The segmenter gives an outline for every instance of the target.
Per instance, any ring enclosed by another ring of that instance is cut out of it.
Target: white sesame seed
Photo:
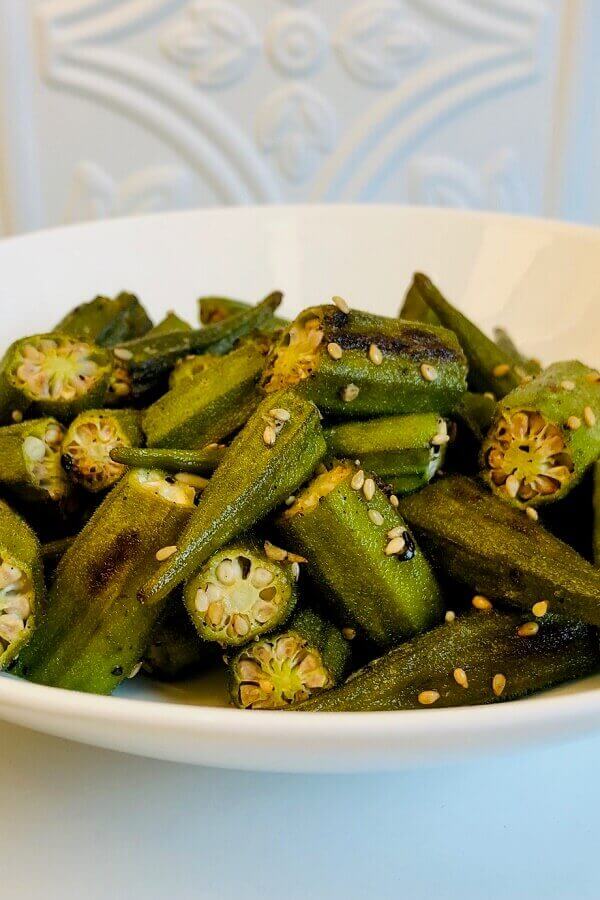
[[[269,559],[277,561],[282,561],[286,559],[288,555],[287,551],[283,549],[276,546],[268,541],[264,541],[264,548],[265,554]]]
[[[300,575],[300,564],[297,562],[293,562],[291,565],[291,570],[292,576],[296,582],[297,580],[298,582]]]
[[[163,561],[167,559],[177,552],[177,545],[169,545],[171,546],[166,546],[160,549],[156,552],[155,557],[157,561]]]
[[[16,423],[19,423],[23,421],[23,415],[22,411],[16,409],[12,411],[11,416],[12,421]]]
[[[125,361],[131,360],[133,357],[133,353],[129,350],[125,348],[121,347],[114,348],[114,356],[118,359]]]
[[[289,421],[291,415],[289,410],[282,408],[275,408],[270,410],[270,415],[276,420],[283,423]]]
[[[502,674],[499,673],[494,675],[492,682],[492,687],[493,691],[496,696],[501,696],[505,688],[506,684],[506,677]]]
[[[418,702],[423,705],[431,705],[435,703],[440,698],[440,694],[434,690],[426,690],[421,692],[418,696]]]
[[[347,314],[350,312],[350,309],[347,302],[343,298],[339,296],[332,297],[332,301],[337,308],[344,313]]]
[[[527,507],[526,510],[526,516],[533,521],[538,521],[539,519],[539,514],[535,508],[531,507]]]
[[[423,379],[429,382],[433,382],[438,376],[437,370],[434,366],[427,364],[423,363],[420,367],[420,371]]]
[[[373,479],[367,478],[363,485],[363,493],[366,500],[370,502],[374,496],[376,487]]]
[[[404,537],[400,536],[394,538],[389,541],[385,548],[385,552],[386,556],[390,556],[397,555],[403,553],[406,548],[406,543]]]
[[[472,603],[473,607],[479,610],[483,611],[487,611],[493,609],[493,605],[490,600],[482,595],[475,595],[472,599]]]
[[[455,611],[449,610],[445,613],[445,622],[447,623],[451,623],[455,621],[456,617]]]
[[[296,499],[295,495],[291,495],[287,497],[285,501],[285,505],[289,507],[290,506],[294,503]]]
[[[267,425],[263,433],[263,440],[266,446],[270,447],[274,445],[276,441],[277,435],[275,429],[272,425]]]
[[[593,427],[596,423],[596,416],[591,406],[586,406],[583,414],[585,423],[589,427]]]
[[[337,342],[332,342],[327,345],[327,351],[329,355],[332,359],[337,360],[341,359],[343,352],[342,348]]]
[[[502,364],[496,365],[492,371],[495,377],[501,377],[508,374],[510,370],[509,364],[504,363]]]
[[[127,677],[128,679],[132,679],[136,677],[142,667],[142,663],[140,660],[133,668]]]
[[[541,617],[545,616],[548,610],[548,602],[543,600],[535,603],[532,607],[532,613],[537,617]]]
[[[356,636],[356,631],[354,628],[346,627],[342,629],[342,634],[345,639],[349,640],[353,640]]]
[[[375,344],[371,344],[369,348],[369,358],[372,363],[376,365],[380,365],[383,361],[383,356],[382,352],[379,347]]]
[[[579,429],[581,425],[581,419],[575,415],[571,415],[567,420],[567,426],[570,430],[574,431]]]
[[[538,633],[539,629],[539,624],[536,622],[527,622],[520,626],[517,630],[517,634],[522,637],[527,637],[534,636]]]
[[[468,678],[466,673],[464,669],[460,668],[456,668],[453,673],[454,679],[458,685],[464,688],[468,688]]]
[[[368,514],[369,519],[374,525],[379,526],[383,524],[384,519],[381,513],[377,510],[373,509],[369,509]]]
[[[431,445],[436,446],[441,446],[447,444],[450,440],[449,434],[444,434],[440,433],[435,435],[431,440]]]
[[[341,397],[344,402],[351,402],[355,400],[359,395],[360,389],[356,384],[350,383],[342,389]]]
[[[576,387],[575,383],[571,380],[564,380],[561,382],[561,386],[564,390],[569,391],[573,391]]]
[[[350,483],[352,489],[358,491],[362,489],[365,482],[365,475],[363,470],[358,470],[354,475]]]
[[[191,473],[187,473],[177,473],[175,476],[175,480],[181,483],[190,485],[198,490],[203,490],[207,485],[210,479]]]
[[[391,539],[403,535],[404,530],[403,526],[397,526],[387,532],[387,537]]]
[[[399,499],[395,494],[391,494],[389,499],[390,505],[394,508],[398,508],[399,504]]]
[[[490,400],[495,402],[496,401],[496,397],[494,393],[487,391],[489,392],[484,392],[483,396]]]

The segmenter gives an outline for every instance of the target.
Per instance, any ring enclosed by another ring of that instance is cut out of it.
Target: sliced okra
[[[339,424],[324,430],[329,455],[335,458],[359,459],[362,468],[374,473],[389,484],[409,486],[411,490],[428,483],[442,465],[449,439],[447,421],[434,413],[424,413],[403,416],[385,417],[364,421]]]
[[[44,607],[44,582],[42,561],[39,542],[35,534],[26,522],[4,502],[0,500],[0,669],[6,668],[19,653],[31,637]]]
[[[286,629],[251,643],[241,650],[230,663],[230,693],[233,704],[241,709],[284,709],[317,695],[334,687],[341,679],[347,666],[350,654],[349,643],[336,627],[311,610],[303,610],[296,615]]]
[[[172,681],[193,675],[217,663],[220,655],[216,648],[201,642],[183,607],[178,604],[172,610],[168,610],[166,614],[154,627],[149,644],[144,654],[142,662],[142,673],[162,681]]]
[[[260,399],[258,384],[264,365],[264,356],[253,348],[245,347],[238,349],[219,359],[202,375],[169,391],[148,407],[143,416],[143,426],[149,446],[183,449],[193,449],[208,443],[220,441],[241,427],[256,407]]]
[[[240,646],[257,637],[281,627],[290,615],[296,603],[296,581],[291,561],[287,558],[282,561],[271,559],[256,541],[240,540],[215,553],[186,584],[184,591],[184,601],[191,619],[201,638],[227,646]]]
[[[600,664],[599,644],[595,630],[580,623],[556,622],[541,625],[534,635],[522,636],[523,615],[490,611],[470,614],[413,638],[350,676],[345,684],[299,706],[299,711],[377,711],[478,705],[516,699],[596,672]]]
[[[594,467],[593,496],[593,557],[596,566],[600,568],[600,462],[596,462]]]
[[[140,414],[134,410],[117,410],[99,409],[88,410],[76,417],[67,430],[62,442],[62,466],[73,482],[88,491],[95,493],[111,487],[125,473],[125,466],[112,460],[111,453],[114,448],[137,446],[142,442],[143,438],[140,422]]]
[[[103,296],[99,296],[89,302],[80,304],[68,313],[56,326],[55,331],[106,347],[111,347],[118,343],[142,336],[152,330],[152,322],[143,306],[135,295],[127,292],[122,292],[113,299]]]
[[[60,560],[52,587],[43,626],[36,630],[33,639],[19,656],[15,673],[38,683],[101,694],[109,693],[132,672],[142,658],[163,605],[144,606],[137,601],[137,591],[159,560],[174,547],[194,508],[195,492],[191,486],[181,483],[159,471],[138,469],[130,473],[110,492]]]
[[[147,337],[154,337],[175,332],[187,332],[192,330],[190,324],[183,319],[176,313],[172,309],[166,313],[163,319],[149,330],[146,334]]]
[[[441,324],[440,320],[436,314],[429,306],[423,297],[418,284],[414,279],[405,297],[398,317],[401,319],[437,325]]]
[[[530,382],[515,389],[498,404],[497,412],[482,448],[482,463],[486,480],[496,495],[519,507],[534,506],[558,500],[571,490],[600,455],[600,383],[593,380],[595,373],[579,361],[555,363]]]
[[[139,593],[141,602],[153,603],[164,597],[191,575],[216,552],[239,535],[249,530],[293,493],[311,474],[324,456],[326,449],[318,411],[314,404],[290,390],[271,395],[264,399],[228,448],[221,462],[204,491],[202,499],[178,545],[178,551],[148,580]]]
[[[69,420],[83,410],[97,405],[103,400],[111,377],[112,363],[109,351],[98,346],[61,333],[51,333],[29,336],[14,342],[6,352],[0,368],[0,409],[6,419],[14,410],[46,416],[54,416],[62,421]]]
[[[24,421],[18,424],[0,427],[0,482],[26,500],[36,502],[47,500],[58,501],[64,500],[69,492],[69,484],[66,474],[61,465],[61,447],[64,431],[60,423],[54,418],[44,418]]]
[[[206,373],[216,361],[218,361],[221,357],[211,354],[191,354],[177,361],[169,377],[169,389],[174,389],[184,384],[188,384]]]
[[[168,472],[187,473],[202,475],[209,475],[215,470],[222,460],[227,448],[222,444],[213,443],[199,450],[182,450],[163,448],[118,447],[110,451],[111,458],[117,463],[134,468],[158,468]]]
[[[543,528],[541,524],[494,496],[477,482],[463,476],[455,475],[433,482],[421,491],[400,499],[400,510],[435,567],[485,598],[505,600],[530,612],[535,603],[544,602],[550,612],[581,620],[596,626],[600,626],[600,571],[568,546]]]
[[[434,411],[443,414],[450,412],[466,389],[466,361],[454,333],[440,327],[413,322],[407,322],[352,310],[347,312],[332,304],[307,309],[285,330],[281,339],[269,356],[263,382],[265,391],[269,393],[294,384],[324,412],[350,417]]]
[[[426,560],[401,517],[369,475],[346,461],[315,477],[278,520],[287,545],[306,558],[308,575],[332,605],[343,625],[357,629],[380,646],[389,646],[437,623],[443,617],[440,589]]]

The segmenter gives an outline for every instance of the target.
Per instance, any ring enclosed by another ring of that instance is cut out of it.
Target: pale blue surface
[[[28,900],[241,900],[363,900],[521,900],[596,900],[600,895],[597,861],[600,794],[600,739],[465,765],[379,776],[274,776],[203,769],[150,761],[83,747],[3,725],[0,746],[1,783],[0,876],[2,896]]]

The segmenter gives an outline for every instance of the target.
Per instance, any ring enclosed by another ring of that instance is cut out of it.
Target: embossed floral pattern
[[[268,55],[274,67],[286,75],[293,76],[305,75],[316,70],[322,61],[328,46],[328,35],[322,21],[313,13],[301,11],[287,11],[276,16],[269,25],[265,37],[265,43]]]

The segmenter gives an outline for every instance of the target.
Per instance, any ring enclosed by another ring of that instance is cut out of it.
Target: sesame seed
[[[289,507],[290,506],[294,503],[296,499],[295,495],[291,495],[287,497],[285,501],[285,505]]]
[[[402,536],[404,532],[404,526],[397,526],[387,532],[387,537],[390,539],[397,537]]]
[[[300,564],[297,562],[293,562],[291,565],[291,572],[293,577],[295,581],[298,581],[300,576]]]
[[[342,357],[343,353],[342,347],[336,342],[332,342],[327,345],[327,351],[330,357],[335,360],[338,360]]]
[[[490,400],[495,402],[496,401],[496,397],[494,393],[488,391],[483,394],[483,396]]]
[[[501,364],[497,365],[493,368],[492,372],[495,377],[500,377],[504,376],[508,374],[510,370],[510,366],[506,362]]]
[[[564,390],[569,391],[571,391],[575,389],[576,385],[574,384],[576,383],[571,380],[564,380],[561,382],[561,386]]]
[[[12,421],[16,423],[19,423],[23,421],[23,415],[22,411],[16,409],[12,411],[11,416]]]
[[[265,445],[270,447],[275,444],[277,435],[275,430],[272,425],[267,425],[263,433],[263,440]]]
[[[270,559],[276,561],[281,561],[285,560],[288,556],[288,552],[284,549],[280,548],[268,541],[264,541],[264,551],[266,556]]]
[[[361,389],[356,385],[351,383],[342,389],[341,397],[344,402],[351,402],[357,398]]]
[[[537,617],[541,617],[545,616],[548,610],[548,602],[543,600],[535,603],[532,607],[532,613]]]
[[[431,382],[435,381],[438,375],[437,371],[435,367],[431,365],[423,363],[420,368],[421,375],[425,381]]]
[[[356,631],[354,628],[346,627],[342,629],[342,634],[345,639],[349,640],[353,640],[356,636]]]
[[[369,357],[370,361],[376,365],[380,365],[383,361],[383,355],[379,347],[375,344],[371,344],[369,348]]]
[[[392,507],[397,509],[399,505],[399,499],[395,494],[391,494],[389,500],[390,504]]]
[[[132,679],[136,677],[142,667],[142,663],[140,660],[133,668],[127,677],[128,679]]]
[[[209,479],[192,473],[182,473],[177,473],[174,479],[178,482],[189,485],[199,490],[203,490],[209,482]]]
[[[374,509],[370,509],[368,512],[368,516],[370,520],[374,525],[379,526],[383,524],[384,520],[383,516],[378,510]]]
[[[376,486],[374,480],[371,478],[367,478],[364,483],[363,488],[363,493],[367,501],[371,501],[375,493]]]
[[[570,430],[574,431],[579,429],[581,425],[581,420],[579,417],[572,415],[567,420],[567,426]]]
[[[418,696],[418,702],[423,705],[431,705],[435,703],[440,698],[440,694],[434,690],[426,690],[421,692]]]
[[[520,487],[520,482],[518,478],[514,474],[508,475],[505,485],[506,491],[509,496],[514,499],[516,497]]]
[[[532,507],[527,507],[526,510],[526,514],[530,520],[534,521],[538,521],[539,519],[539,515],[536,509]]]
[[[495,674],[492,680],[492,687],[493,691],[496,696],[501,696],[505,688],[506,684],[506,678],[503,674]]]
[[[406,548],[406,543],[404,537],[400,536],[394,538],[389,541],[385,548],[385,552],[386,556],[391,556],[403,553]]]
[[[453,673],[454,679],[458,685],[464,688],[468,688],[468,678],[466,673],[464,669],[460,668],[456,668]]]
[[[351,311],[350,310],[348,303],[340,296],[335,296],[331,298],[333,303],[342,313],[347,314]]]
[[[438,433],[431,440],[431,446],[441,446],[447,444],[450,440],[450,436],[447,434]]]
[[[449,610],[445,613],[445,622],[447,623],[451,623],[455,621],[456,617],[455,611]]]
[[[350,484],[352,489],[358,491],[362,489],[365,481],[365,475],[363,470],[358,470],[354,475],[352,479]]]
[[[534,636],[538,633],[539,629],[539,624],[536,622],[527,622],[520,626],[517,630],[517,634],[521,637],[527,637]]]
[[[586,406],[583,414],[585,423],[589,427],[593,427],[596,423],[596,416],[593,410],[590,406]]]
[[[157,561],[163,561],[167,559],[177,552],[177,545],[170,545],[164,547],[160,549],[156,552],[155,557]]]
[[[114,356],[118,359],[125,361],[131,360],[133,357],[133,353],[129,350],[125,348],[121,347],[114,348]]]
[[[289,410],[282,408],[275,408],[270,411],[270,415],[277,421],[283,423],[288,422],[291,416]]]
[[[493,605],[488,598],[482,595],[475,595],[472,599],[472,606],[477,609],[483,611],[487,611],[492,609]]]

